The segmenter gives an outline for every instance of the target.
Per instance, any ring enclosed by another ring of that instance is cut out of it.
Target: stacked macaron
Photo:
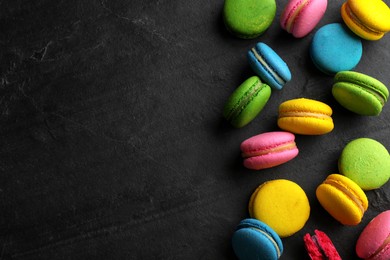
[[[342,107],[358,115],[371,116],[379,116],[388,100],[389,92],[386,86],[380,81],[363,73],[352,71],[359,63],[363,55],[363,40],[380,40],[390,29],[390,8],[381,0],[347,0],[341,7],[341,13],[344,23],[332,23],[321,27],[313,35],[308,52],[315,67],[326,75],[334,77],[334,83],[331,91],[334,98]],[[233,235],[232,242],[234,251],[240,259],[279,259],[284,251],[282,239],[294,235],[303,228],[310,216],[310,204],[305,192],[298,183],[285,179],[277,179],[264,182],[255,189],[249,199],[248,211],[250,217],[241,221]],[[331,173],[316,189],[315,194],[319,203],[329,215],[343,225],[354,226],[360,224],[370,205],[365,191],[381,188],[390,178],[390,157],[386,148],[378,141],[368,138],[359,138],[348,143],[341,152],[338,162],[339,173]],[[280,103],[276,123],[281,130],[259,133],[241,142],[240,148],[244,167],[253,170],[261,170],[279,166],[292,160],[299,155],[298,145],[295,140],[295,135],[316,136],[330,133],[334,128],[332,108],[322,101],[304,97],[296,97]],[[223,109],[223,115],[235,128],[241,128],[252,122],[261,112],[271,98],[273,91],[280,91],[293,79],[289,67],[280,55],[270,46],[263,42],[259,42],[247,51],[247,59],[251,69],[254,74],[237,87],[227,100]],[[262,35],[271,25],[276,13],[276,4],[274,0],[225,0],[223,11],[223,20],[228,31],[239,38],[252,39]],[[289,0],[280,17],[280,27],[295,38],[303,38],[312,32],[325,14],[327,7],[327,0]],[[388,259],[390,248],[390,238],[380,234],[380,242],[372,242],[382,219],[390,226],[390,214],[385,214],[364,230],[356,246],[357,256],[366,259]],[[330,239],[323,231],[314,230],[314,235],[306,234],[303,239],[307,252],[311,259],[342,259]],[[368,240],[373,245],[367,247]]]

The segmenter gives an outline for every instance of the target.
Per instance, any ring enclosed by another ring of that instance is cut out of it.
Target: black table
[[[371,137],[390,149],[390,105],[377,117],[363,117],[343,109],[331,96],[333,78],[318,71],[311,62],[308,49],[315,31],[301,39],[296,39],[281,29],[278,19],[287,1],[279,1],[275,20],[265,34],[254,40],[244,40],[233,37],[224,28],[221,13],[223,1],[139,1],[90,1],[0,1],[0,94],[0,172],[0,259],[236,259],[229,243],[237,223],[248,216],[247,205],[251,194],[257,186],[268,180],[283,178],[296,182],[305,190],[311,205],[311,215],[305,227],[293,236],[283,239],[285,250],[281,259],[307,259],[302,238],[305,233],[318,229],[325,231],[333,240],[343,259],[355,259],[354,246],[359,234],[367,223],[381,211],[390,209],[390,182],[377,190],[366,192],[370,206],[360,225],[350,227],[339,224],[319,204],[315,196],[315,189],[329,174],[338,172],[337,161],[343,147],[354,138]],[[311,98],[325,102],[333,108],[335,128],[331,133],[320,136],[296,136],[300,153],[297,158],[281,166],[261,171],[253,171],[243,168],[238,145],[245,139],[263,132],[278,130],[276,123],[278,105],[285,100],[300,97]],[[246,60],[246,51],[262,40],[274,49],[289,65],[294,78],[280,91],[274,91],[267,105],[258,117],[244,128],[234,129],[222,117],[222,109],[228,97],[240,83],[253,74]],[[363,57],[355,70],[373,76],[386,84],[390,84],[390,36],[386,35],[382,40],[374,42],[363,41]],[[341,1],[329,1],[327,12],[315,30],[326,24],[342,21],[340,14]]]

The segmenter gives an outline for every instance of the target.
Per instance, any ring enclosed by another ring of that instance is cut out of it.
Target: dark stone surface
[[[390,207],[390,182],[378,190],[367,192],[370,205],[361,224],[353,227],[343,226],[331,218],[321,207],[315,197],[315,188],[331,173],[337,172],[337,158],[348,141],[360,137],[372,137],[389,148],[390,110],[387,104],[379,117],[364,117],[352,114],[338,105],[331,95],[332,77],[323,74],[313,67],[307,51],[314,33],[297,40],[280,29],[278,19],[286,1],[278,1],[277,15],[268,32],[254,40],[237,39],[228,34],[223,25],[221,15],[223,1],[192,0],[188,1],[141,0],[125,1],[89,0],[83,1],[13,0],[0,3],[0,259],[235,259],[230,243],[231,236],[239,221],[248,216],[247,205],[250,196],[256,187],[267,180],[283,178],[297,182],[307,192],[312,208],[310,219],[302,230],[283,241],[285,249],[282,259],[307,259],[302,237],[316,228],[328,233],[344,259],[355,259],[354,246],[358,235],[371,218]],[[297,97],[313,98],[328,103],[334,110],[335,131],[323,136],[296,136],[300,155],[291,162],[271,169],[256,172],[242,168],[239,145],[244,139],[259,133],[278,129],[276,124],[277,108],[282,101]],[[234,129],[222,119],[222,108],[229,95],[242,81],[253,74],[246,60],[246,51],[259,41],[267,43],[288,63],[294,79],[281,91],[274,91],[267,106],[252,123],[241,129]],[[381,41],[363,42],[364,54],[356,70],[373,76],[386,84],[390,83],[390,36],[386,35]],[[339,11],[342,1],[329,1],[327,12],[317,27],[334,22],[342,22]]]

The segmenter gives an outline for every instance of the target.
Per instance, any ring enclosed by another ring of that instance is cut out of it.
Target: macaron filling
[[[301,11],[305,6],[309,4],[310,0],[304,0],[302,1],[297,3],[297,5],[292,8],[292,9],[287,16],[286,20],[284,25],[286,30],[290,33],[292,32],[295,19],[297,18]]]
[[[354,23],[358,26],[363,30],[369,32],[367,33],[375,34],[379,36],[380,36],[385,33],[368,27],[362,23],[359,19],[354,13],[347,3],[345,3],[345,9],[346,13]]]
[[[248,91],[244,93],[240,99],[238,100],[236,104],[231,110],[227,116],[227,120],[231,121],[234,118],[241,114],[241,113],[255,96],[257,96],[261,89],[263,85],[261,81],[256,81],[248,90]]]
[[[254,55],[256,58],[264,68],[267,72],[268,71],[271,76],[281,85],[287,84],[286,83],[286,82],[281,76],[277,74],[273,68],[268,64],[267,63],[262,56],[256,49],[254,46],[251,50]]]
[[[316,235],[312,235],[311,238],[311,239],[321,254],[321,256],[324,256],[326,260],[327,257],[325,251],[322,247],[318,240]]]
[[[324,184],[326,184],[330,185],[335,188],[339,190],[345,194],[350,200],[354,202],[361,212],[363,215],[365,211],[363,204],[363,203],[359,198],[354,192],[343,185],[339,182],[340,181],[330,179],[326,179],[324,182]]]
[[[382,253],[383,250],[387,250],[385,249],[389,246],[390,242],[390,233],[384,241],[382,245],[370,256],[369,257],[368,259],[381,259],[379,258],[375,258],[378,256]]]
[[[387,98],[382,94],[384,93],[382,93],[377,90],[370,87],[366,88],[362,88],[363,90],[368,92],[374,96],[381,104],[383,107],[387,100]]]
[[[268,241],[271,241],[275,248],[277,253],[277,255],[278,259],[281,255],[281,251],[277,243],[273,237],[266,232],[258,228],[254,227],[250,227],[250,229],[254,230],[259,232],[265,236],[270,240]]]
[[[331,120],[331,119],[330,115],[320,113],[301,111],[280,111],[279,116],[279,118],[290,117],[305,117],[316,118],[326,120]]]
[[[249,152],[242,153],[242,157],[246,158],[254,156],[259,156],[268,154],[273,153],[281,152],[282,151],[291,150],[296,148],[296,143],[293,141],[289,142],[283,143],[282,144],[275,146],[271,147],[263,148]]]

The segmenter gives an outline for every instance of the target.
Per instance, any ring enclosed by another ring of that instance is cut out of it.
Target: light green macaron
[[[273,22],[276,12],[276,4],[275,0],[225,0],[223,10],[223,17],[226,28],[234,35],[240,38],[249,39],[255,38],[259,36],[265,32]]]
[[[271,95],[271,88],[266,84],[262,82],[258,76],[252,76],[243,82],[231,95],[225,105],[223,112],[223,116],[235,127],[240,128],[246,125],[252,121],[261,111],[264,107],[268,101]]]
[[[332,93],[335,99],[345,108],[360,115],[375,116],[379,115],[381,112],[388,99],[389,92],[386,86],[378,80],[370,76],[358,72],[350,71],[343,71],[336,74],[334,78],[334,84],[332,88]]]
[[[379,142],[370,138],[358,138],[348,143],[343,149],[338,162],[338,166],[340,173],[354,181],[364,190],[370,190],[377,189],[384,185],[390,179],[390,156],[386,148]]]

